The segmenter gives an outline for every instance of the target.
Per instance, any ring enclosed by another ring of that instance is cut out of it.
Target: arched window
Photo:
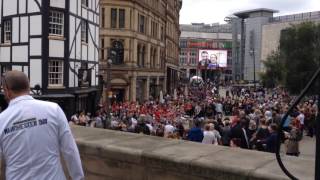
[[[138,44],[137,49],[137,63],[138,67],[143,67],[145,66],[146,50],[146,46],[142,44]]]
[[[113,64],[123,64],[124,62],[124,50],[123,43],[120,41],[113,41],[112,44],[112,51],[113,49],[116,53],[116,55],[113,61],[114,61]]]

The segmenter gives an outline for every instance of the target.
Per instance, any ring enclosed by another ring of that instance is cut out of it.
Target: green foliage
[[[272,85],[280,84],[284,85],[291,93],[296,94],[300,93],[301,91],[306,85],[319,66],[320,54],[320,25],[310,22],[306,22],[299,24],[295,25],[291,25],[291,27],[284,29],[281,33],[279,50],[277,52],[273,52],[267,59],[265,63],[266,68],[266,72],[262,75],[262,79],[266,78],[265,82],[270,83],[271,76],[275,78]]]
[[[279,51],[275,51],[271,53],[263,63],[265,67],[266,71],[265,72],[260,74],[262,82],[264,86],[269,88],[273,88],[277,85],[281,84],[283,80],[284,74],[284,64],[281,60],[280,52]]]

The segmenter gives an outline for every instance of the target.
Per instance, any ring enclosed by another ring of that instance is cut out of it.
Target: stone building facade
[[[114,100],[121,101],[142,101],[147,100],[151,96],[156,98],[161,91],[170,93],[175,86],[178,66],[178,39],[180,34],[179,29],[179,13],[182,5],[180,1],[176,0],[100,0],[101,11],[100,48],[101,46],[100,59],[100,72],[103,76],[106,84],[108,69],[107,60],[110,55],[110,50],[114,50],[117,52],[111,66],[111,89]],[[108,93],[105,89],[102,97],[106,98]]]

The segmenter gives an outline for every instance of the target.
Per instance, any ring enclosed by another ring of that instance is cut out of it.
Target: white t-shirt
[[[149,128],[150,133],[151,132],[153,132],[153,126],[152,125],[148,123],[148,124],[145,125]]]
[[[215,107],[216,112],[222,113],[223,111],[223,105],[221,103],[217,103],[216,102]]]
[[[96,117],[95,120],[95,126],[98,128],[103,128],[102,118],[100,117]]]
[[[297,117],[300,122],[301,125],[305,125],[304,124],[305,115],[302,113],[300,113]]]
[[[213,131],[205,131],[203,132],[204,136],[202,142],[204,144],[214,144],[216,140],[215,135]]]
[[[175,129],[174,126],[170,125],[172,124],[167,124],[166,126],[165,124],[164,131],[164,137],[166,137],[171,133],[173,133]]]
[[[76,114],[71,117],[71,121],[75,121],[73,122],[77,123],[79,122],[79,120]]]
[[[217,145],[218,145],[218,141],[221,139],[221,135],[220,135],[219,131],[215,130],[213,130],[213,132],[215,136],[215,140],[214,144]]]
[[[133,129],[135,129],[136,125],[137,127],[138,122],[135,118],[131,118],[131,124],[130,128]]]
[[[72,180],[80,180],[84,179],[84,175],[78,150],[66,118],[64,113],[60,107],[54,103],[36,100],[28,95],[24,95],[16,98],[10,102],[8,108],[0,114],[0,151],[2,158],[6,164],[6,179],[15,180],[28,179],[65,180],[66,178],[61,163],[60,151],[64,158]]]

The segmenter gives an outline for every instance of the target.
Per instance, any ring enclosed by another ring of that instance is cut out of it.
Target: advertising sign
[[[216,50],[200,49],[199,52],[199,65],[202,66],[207,66],[208,69],[212,69],[223,68],[227,67],[227,50]]]

